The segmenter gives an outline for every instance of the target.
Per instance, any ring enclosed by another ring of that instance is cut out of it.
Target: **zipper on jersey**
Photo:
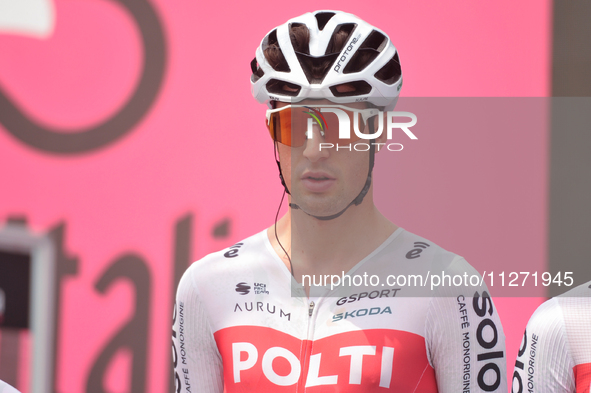
[[[314,310],[316,305],[314,301],[311,301],[308,305],[308,317],[307,332],[306,337],[305,344],[302,349],[302,374],[309,366],[309,359],[308,352],[311,351],[311,339],[313,335],[312,333],[314,329],[314,321],[312,318]],[[297,390],[299,392],[305,392],[305,380],[303,380],[301,385],[298,385]]]

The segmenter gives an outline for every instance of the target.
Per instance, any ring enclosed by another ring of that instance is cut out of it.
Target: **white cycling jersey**
[[[388,286],[385,277],[389,274],[424,277],[428,274],[479,275],[464,259],[402,229],[398,229],[379,247],[350,270],[347,275],[379,275],[381,282],[374,287],[345,287],[314,298],[293,296],[290,287],[293,281],[289,271],[274,250],[265,230],[225,250],[209,255],[190,266],[180,282],[176,298],[173,327],[173,358],[175,369],[176,392],[399,392],[507,392],[504,333],[497,313],[485,287],[439,290],[447,296],[434,296],[429,287],[402,285]]]
[[[545,302],[539,306],[530,319],[527,325],[515,365],[512,384],[512,393],[530,392],[535,393],[589,393],[591,389],[591,281]]]

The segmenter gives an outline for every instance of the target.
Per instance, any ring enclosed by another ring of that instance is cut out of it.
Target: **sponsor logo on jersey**
[[[495,311],[491,298],[487,292],[483,290],[482,295],[477,291],[472,298],[472,308],[475,315],[471,321],[467,310],[470,299],[460,294],[457,298],[459,317],[459,323],[462,330],[463,364],[463,392],[469,392],[475,375],[479,389],[487,392],[496,391],[501,384],[502,372],[497,363],[496,359],[504,359],[504,344],[499,342],[499,333],[494,320]],[[478,324],[475,335],[476,343],[471,335],[470,324]],[[476,370],[469,368],[475,354],[476,356]]]
[[[364,299],[373,299],[387,297],[395,297],[398,292],[401,288],[393,288],[391,289],[386,289],[379,291],[378,290],[370,292],[362,292],[358,294],[353,294],[347,297],[343,297],[337,300],[336,304],[340,306],[346,303],[350,303]]]
[[[254,293],[257,294],[269,294],[269,292],[266,288],[266,284],[262,283],[259,283],[255,282],[254,285]]]
[[[313,341],[300,339],[272,328],[257,326],[237,326],[217,331],[214,335],[224,362],[224,386],[227,391],[285,392],[293,391],[297,384],[300,391],[315,388],[319,391],[341,391],[351,393],[364,393],[384,390],[402,392],[412,391],[435,392],[437,388],[434,371],[427,358],[424,337],[409,332],[386,329],[373,329],[340,333]]]
[[[430,246],[428,243],[422,242],[414,242],[414,248],[407,253],[406,256],[407,259],[414,259],[420,257],[421,252],[425,249]]]
[[[235,291],[241,294],[241,295],[245,295],[249,293],[251,288],[247,283],[243,282],[241,282],[236,285]]]
[[[224,257],[229,258],[233,258],[238,256],[238,252],[243,243],[236,243],[236,244],[230,247],[228,251],[224,253]]]
[[[515,393],[523,393],[526,386],[528,391],[536,391],[536,387],[534,383],[535,379],[534,378],[537,362],[536,356],[537,352],[539,337],[535,334],[531,334],[531,339],[529,355],[529,362],[525,359],[523,357],[528,346],[528,335],[526,329],[522,341],[522,346],[518,352],[518,356],[515,363],[515,368],[521,370],[525,373],[527,370],[527,380],[523,381],[520,374],[518,371],[514,372],[512,382],[514,388],[516,384],[518,387],[511,390]],[[521,361],[525,360],[525,364]]]
[[[271,314],[277,314],[281,318],[287,318],[288,321],[290,321],[291,313],[286,313],[281,309],[270,303],[266,302],[246,302],[242,303],[236,303],[235,305],[234,312],[261,312]]]
[[[355,310],[349,312],[339,313],[332,316],[332,322],[354,318],[358,318],[366,316],[379,315],[386,313],[387,314],[393,314],[389,306],[384,308],[376,307],[368,309],[366,308]]]
[[[253,286],[254,295],[255,294],[269,294],[266,284],[263,283],[255,282]],[[243,295],[250,293],[251,287],[245,282],[241,282],[236,285],[235,291]]]
[[[180,302],[177,307],[176,301],[173,310],[173,324],[172,335],[173,341],[172,345],[173,365],[175,372],[174,376],[175,384],[175,392],[180,392],[182,387],[180,372],[182,372],[182,379],[188,392],[190,391],[191,383],[188,367],[187,358],[187,350],[185,346],[184,302]],[[177,318],[179,322],[177,326]]]

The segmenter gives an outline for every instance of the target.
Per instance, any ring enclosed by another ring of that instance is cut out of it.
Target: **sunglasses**
[[[266,110],[266,123],[273,140],[291,147],[298,147],[303,146],[306,140],[312,138],[313,124],[317,125],[325,142],[336,144],[348,144],[360,139],[354,131],[356,129],[363,133],[368,119],[379,114],[378,108],[356,109],[341,105],[321,105],[316,107],[299,105],[290,105],[276,109]],[[339,138],[340,123],[348,117],[349,128],[349,138]],[[346,117],[341,112],[341,119],[332,108],[343,111]]]

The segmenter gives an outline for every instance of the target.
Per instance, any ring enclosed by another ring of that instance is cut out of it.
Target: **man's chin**
[[[304,198],[304,200],[298,200],[293,197],[291,203],[297,205],[297,209],[293,205],[291,209],[296,209],[296,211],[301,211],[309,215],[319,217],[328,217],[336,214],[340,212],[345,209],[348,203],[341,201],[328,201],[325,197],[323,201],[313,200],[318,198]]]

